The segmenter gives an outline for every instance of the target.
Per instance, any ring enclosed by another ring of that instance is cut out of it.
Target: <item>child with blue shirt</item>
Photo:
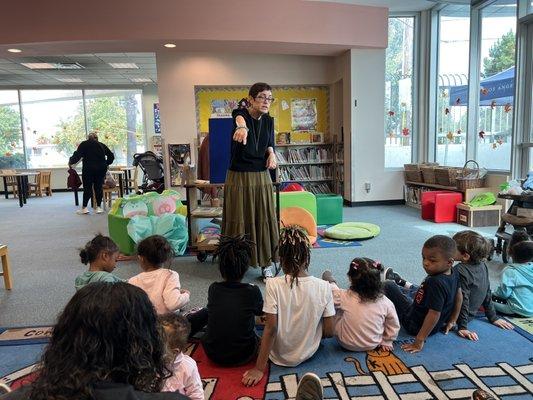
[[[492,300],[497,311],[504,314],[516,314],[525,317],[533,317],[533,241],[531,241],[525,232],[514,232],[509,245],[509,254],[512,258],[513,262],[504,269],[500,286],[494,291]]]
[[[119,256],[119,248],[109,237],[98,234],[81,249],[79,255],[83,264],[89,264],[89,269],[80,275],[75,280],[76,291],[90,283],[97,282],[109,282],[111,283],[123,281],[111,273],[115,269],[117,257]]]

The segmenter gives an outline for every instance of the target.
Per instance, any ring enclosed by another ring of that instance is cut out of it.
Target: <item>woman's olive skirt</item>
[[[244,234],[255,244],[250,265],[254,267],[266,267],[278,261],[277,250],[279,235],[279,229],[277,221],[273,187],[270,175],[268,170],[261,172],[240,172],[228,170],[224,190],[224,195],[222,229],[222,234],[230,236]]]

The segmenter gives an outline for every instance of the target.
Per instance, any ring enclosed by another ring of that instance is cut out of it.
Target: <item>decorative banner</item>
[[[153,108],[154,106],[154,130],[156,134],[161,134],[161,130],[160,115],[159,103],[154,103]]]
[[[317,115],[316,98],[310,99],[291,99],[291,124],[292,130],[297,131],[313,131],[317,129]]]

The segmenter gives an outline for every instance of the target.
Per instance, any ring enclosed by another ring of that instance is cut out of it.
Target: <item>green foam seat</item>
[[[121,253],[127,255],[131,255],[135,253],[135,244],[127,232],[127,226],[131,218],[125,218],[118,215],[108,214],[108,221],[109,235],[112,240],[117,244]]]
[[[345,222],[333,226],[325,230],[324,236],[334,239],[347,240],[367,239],[372,238],[380,234],[380,227],[374,224],[361,222]]]
[[[305,191],[301,191],[297,192],[280,192],[280,209],[291,207],[299,207],[304,209],[311,213],[315,221],[317,221],[317,204],[316,200],[315,195],[309,192]]]

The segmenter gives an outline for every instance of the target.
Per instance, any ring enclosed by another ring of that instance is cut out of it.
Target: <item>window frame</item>
[[[421,76],[420,71],[420,33],[421,25],[420,21],[421,17],[421,12],[390,12],[388,16],[388,20],[391,18],[413,18],[413,48],[412,87],[412,119],[411,126],[412,130],[411,135],[411,163],[418,162],[419,156],[418,147],[420,134],[419,113],[419,77]],[[384,164],[384,171],[403,171],[403,166],[393,167],[386,167]],[[383,150],[385,152],[385,144]]]

